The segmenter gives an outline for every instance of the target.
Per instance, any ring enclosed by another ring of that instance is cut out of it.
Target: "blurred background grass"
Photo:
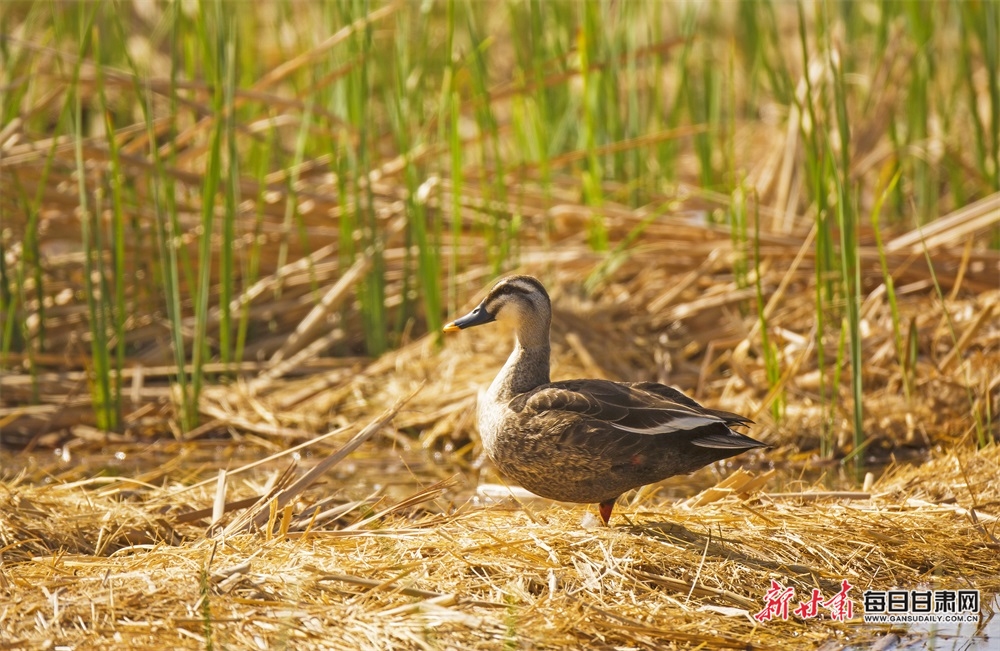
[[[26,381],[4,392],[4,418],[13,424],[34,404],[60,405],[67,394],[47,389],[45,372],[81,371],[94,424],[102,431],[129,431],[141,407],[127,396],[141,368],[158,368],[175,433],[196,430],[205,418],[199,402],[206,386],[269,373],[303,359],[376,357],[426,333],[435,333],[495,275],[520,267],[549,270],[574,257],[587,260],[584,290],[600,298],[633,248],[671,235],[650,226],[677,214],[732,238],[728,265],[737,286],[751,291],[738,307],[757,321],[757,349],[766,367],[766,402],[774,419],[782,419],[789,363],[780,356],[767,306],[786,286],[762,281],[768,249],[802,247],[813,267],[798,325],[815,343],[808,366],[817,369],[825,433],[843,415],[852,423],[854,452],[864,447],[864,302],[878,286],[892,304],[893,366],[908,397],[919,380],[917,327],[895,309],[893,238],[954,215],[970,217],[955,227],[954,255],[915,254],[934,282],[922,289],[930,304],[988,290],[996,269],[1000,178],[1000,5],[994,2],[460,2],[137,2],[0,3],[0,171],[2,367]],[[966,381],[974,440],[984,446],[994,430],[993,385]],[[933,274],[937,263],[948,267],[943,289]],[[841,387],[849,388],[850,414],[843,414]],[[831,454],[835,439],[824,434],[820,451]],[[962,333],[946,318],[955,350]],[[543,265],[527,253],[549,251]]]

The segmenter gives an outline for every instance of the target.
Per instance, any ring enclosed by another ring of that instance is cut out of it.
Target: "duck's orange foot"
[[[616,501],[615,499],[599,503],[599,511],[602,519],[605,525],[609,525],[609,520]]]

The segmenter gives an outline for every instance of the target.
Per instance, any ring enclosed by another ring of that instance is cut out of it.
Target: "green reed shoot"
[[[363,62],[349,74],[349,118],[357,132],[358,144],[352,182],[352,190],[355,208],[360,216],[361,241],[364,247],[363,254],[371,257],[372,265],[361,284],[360,300],[362,309],[366,347],[370,354],[379,355],[388,349],[388,317],[385,307],[385,278],[384,243],[381,237],[374,205],[374,195],[367,175],[374,167],[375,158],[372,152],[374,136],[369,117],[371,112],[372,68],[372,24],[366,23],[360,33],[354,33],[349,40],[351,53]],[[351,3],[346,15],[351,20],[367,15],[368,3]]]
[[[507,189],[504,181],[505,167],[501,147],[500,129],[489,94],[489,66],[486,55],[493,40],[482,35],[470,5],[466,15],[467,32],[473,44],[467,60],[466,70],[470,84],[471,96],[479,137],[479,164],[483,174],[481,189],[487,206],[486,211],[489,221],[484,231],[488,250],[489,265],[494,274],[498,274],[503,270],[516,262],[513,222],[512,216],[497,206],[507,203]]]
[[[210,358],[208,326],[213,262],[213,236],[215,232],[215,200],[222,175],[222,149],[224,125],[223,117],[225,85],[221,68],[225,66],[223,58],[226,54],[221,24],[222,14],[210,10],[211,5],[207,3],[201,5],[202,13],[198,25],[205,30],[212,26],[217,33],[214,38],[204,34],[200,40],[203,47],[202,56],[222,65],[209,65],[208,73],[213,74],[214,90],[212,100],[213,117],[211,133],[207,153],[207,163],[201,199],[201,236],[198,241],[198,278],[194,293],[194,338],[192,344],[192,368],[191,399],[194,405],[198,405],[203,381],[203,368]]]
[[[446,125],[444,138],[448,146],[447,169],[450,177],[451,219],[450,238],[450,253],[448,261],[447,314],[455,314],[459,311],[458,285],[456,281],[459,270],[459,251],[463,226],[462,215],[462,193],[464,185],[463,150],[460,128],[461,112],[461,95],[457,78],[460,68],[458,64],[458,54],[455,50],[455,35],[456,29],[455,6],[456,0],[447,0],[446,9],[446,38],[445,51],[446,61],[443,75],[439,121],[442,125]]]
[[[859,449],[865,441],[863,423],[864,406],[863,401],[863,377],[862,340],[860,330],[861,278],[861,267],[859,261],[858,221],[854,193],[851,185],[851,138],[847,104],[847,92],[844,81],[843,67],[837,51],[827,42],[826,47],[833,76],[833,97],[837,130],[840,137],[839,149],[840,153],[839,169],[832,174],[835,184],[837,200],[836,208],[840,237],[841,280],[846,303],[846,318],[849,335],[853,420],[854,448]],[[861,458],[856,456],[856,469],[860,474],[862,467]]]
[[[239,32],[234,18],[222,19],[226,14],[220,5],[219,14],[224,26],[225,39],[221,47],[225,66],[220,75],[221,108],[217,118],[224,142],[220,144],[220,149],[225,148],[226,169],[223,188],[224,200],[219,255],[219,290],[217,311],[219,316],[218,343],[220,361],[226,364],[241,361],[241,357],[236,355],[231,305],[236,287],[234,280],[236,267],[234,258],[237,241],[236,230],[237,213],[240,202],[240,161],[236,132],[237,111],[235,102],[237,57],[239,50]]]
[[[979,3],[957,2],[958,22],[960,27],[961,77],[968,100],[970,120],[975,131],[974,145],[976,156],[976,167],[980,175],[989,181],[994,190],[1000,190],[1000,5],[994,2]],[[981,60],[987,70],[986,79],[989,103],[986,120],[976,108],[980,103],[979,91],[974,76],[974,62],[976,58],[972,49],[977,43],[982,54]]]
[[[765,371],[769,388],[773,390],[781,381],[781,368],[780,357],[777,345],[771,342],[763,287],[760,248],[760,214],[755,200],[754,231],[753,245],[754,249],[754,277],[757,311],[761,337],[761,346],[765,363]],[[782,389],[770,405],[772,417],[779,422],[784,416],[785,406],[785,393]],[[745,194],[740,193],[739,205],[741,211],[744,215],[743,221],[745,230]]]
[[[100,194],[96,195],[95,203],[90,205],[87,183],[88,175],[83,156],[83,100],[80,93],[79,79],[82,63],[93,42],[98,48],[100,41],[94,39],[94,20],[101,5],[94,5],[85,20],[80,22],[79,57],[74,68],[71,95],[74,107],[73,134],[82,240],[84,251],[84,286],[88,308],[91,351],[91,365],[89,381],[98,427],[107,430],[118,429],[120,418],[120,388],[113,384],[120,374],[120,368],[113,368],[108,339],[109,320],[113,311],[112,298],[108,291],[104,261],[105,246],[101,218],[103,207]]]
[[[894,282],[887,259],[880,228],[880,215],[885,201],[894,190],[901,176],[901,170],[897,170],[885,187],[879,192],[870,216],[888,302],[890,306],[893,330],[893,338],[898,361],[902,372],[904,392],[908,402],[912,395],[914,378],[911,371],[906,364],[906,356]]]
[[[601,210],[603,195],[601,184],[603,176],[602,169],[597,153],[597,123],[600,112],[598,104],[602,99],[599,92],[601,74],[594,66],[598,51],[599,36],[603,31],[596,2],[589,0],[583,3],[583,27],[579,34],[578,42],[580,73],[582,81],[582,115],[581,124],[583,143],[586,154],[586,167],[581,171],[583,195],[585,203],[595,208],[589,226],[589,241],[592,248],[602,251],[608,247],[607,235]]]
[[[810,75],[804,74],[802,80],[805,92],[801,100],[793,94],[800,116],[799,126],[803,145],[805,175],[817,226],[817,233],[815,241],[815,302],[817,367],[818,371],[820,403],[823,414],[821,421],[820,450],[823,456],[831,455],[833,446],[833,419],[836,412],[836,392],[839,385],[839,363],[834,370],[834,380],[832,388],[827,383],[827,362],[825,346],[828,305],[833,301],[834,293],[832,280],[836,274],[833,264],[833,235],[830,221],[826,180],[827,172],[830,168],[830,153],[824,148],[825,143],[818,133],[819,98]],[[798,23],[799,48],[802,69],[808,71],[811,62],[807,23],[801,4],[796,4]]]
[[[105,108],[104,114],[110,160],[110,177],[108,181],[111,189],[112,221],[111,231],[113,272],[111,278],[114,287],[113,302],[107,310],[107,304],[113,297],[102,289],[101,298],[106,307],[105,311],[110,319],[115,351],[113,386],[110,397],[114,409],[102,417],[98,411],[99,423],[102,419],[107,429],[118,429],[121,417],[122,373],[125,366],[128,306],[126,300],[127,271],[125,266],[126,250],[125,210],[123,194],[124,174],[114,133],[114,126],[108,109],[102,69],[99,65],[96,69],[100,105]],[[103,255],[99,247],[98,256]]]
[[[265,180],[269,163],[267,154],[273,149],[276,131],[272,126],[266,133],[266,139],[262,144],[255,142],[251,147],[251,152],[248,158],[248,165],[253,171],[253,178],[258,189],[254,201],[255,209],[253,229],[251,233],[251,245],[242,258],[241,271],[242,284],[244,288],[253,285],[259,277],[262,247],[260,237],[263,227],[266,185]],[[232,312],[238,307],[239,314],[233,359],[238,362],[243,360],[250,326],[250,304],[246,301],[241,301],[238,305],[222,303],[222,309]]]
[[[404,288],[402,292],[404,303],[409,300],[409,286],[411,282],[419,288],[427,321],[427,327],[440,341],[443,322],[440,285],[441,269],[440,254],[442,225],[439,217],[433,219],[427,208],[427,188],[421,188],[422,169],[413,161],[413,151],[418,143],[411,138],[411,134],[419,133],[419,124],[422,120],[420,108],[410,105],[407,82],[416,73],[405,51],[399,48],[396,53],[395,86],[386,99],[387,105],[394,110],[394,118],[391,122],[398,149],[404,157],[404,182],[407,190],[404,201],[408,213],[406,255],[410,256],[411,242],[415,245],[417,260],[415,278],[409,273],[403,278]],[[398,316],[397,334],[402,331],[404,317],[413,310],[402,309]],[[398,48],[406,39],[399,39],[396,44]],[[400,30],[406,30],[406,26],[400,25]]]

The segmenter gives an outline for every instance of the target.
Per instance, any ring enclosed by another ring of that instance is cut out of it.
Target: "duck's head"
[[[526,346],[547,344],[551,314],[551,305],[549,297],[543,285],[534,276],[518,275],[502,279],[496,283],[482,302],[468,314],[453,321],[444,326],[444,331],[455,331],[496,321],[501,322],[511,322],[515,327],[519,341]]]

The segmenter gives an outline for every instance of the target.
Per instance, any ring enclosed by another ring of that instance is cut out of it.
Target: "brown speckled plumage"
[[[733,431],[731,427],[751,424],[750,420],[729,412],[707,409],[673,388],[657,383],[623,383],[592,379],[549,382],[551,304],[547,292],[538,280],[529,276],[512,276],[499,281],[476,309],[444,327],[449,331],[507,319],[515,325],[516,339],[513,352],[487,391],[480,396],[478,414],[480,436],[486,452],[502,473],[533,493],[558,501],[599,503],[602,518],[607,522],[616,498],[626,491],[679,474],[689,473],[713,462],[765,444]]]

